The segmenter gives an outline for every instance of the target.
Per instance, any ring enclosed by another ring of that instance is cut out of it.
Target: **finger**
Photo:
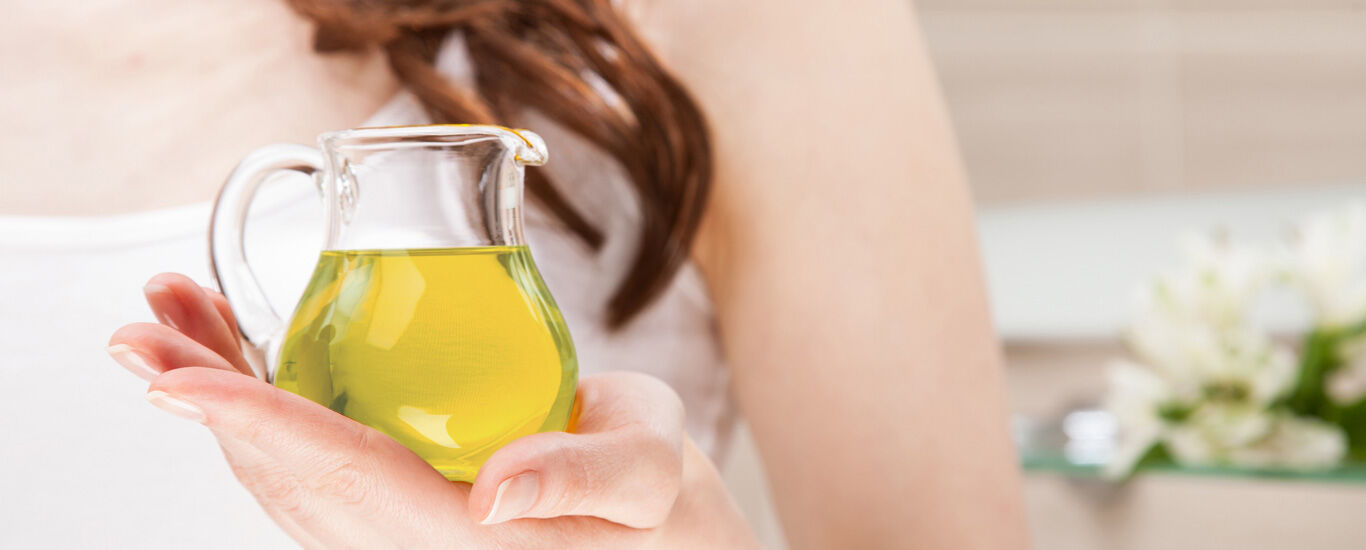
[[[238,376],[215,369],[186,368],[169,372],[155,379],[149,389],[150,399],[166,410],[207,425],[222,442],[240,442],[256,450],[302,482],[307,490],[321,494],[325,500],[368,506],[388,506],[405,509],[422,504],[418,502],[383,502],[382,494],[404,494],[403,488],[428,492],[431,486],[440,486],[447,494],[433,496],[447,499],[465,495],[419,457],[389,437],[313,402],[254,378]]]
[[[245,362],[253,375],[265,379],[264,372],[255,367],[265,362],[262,350],[253,346],[243,339],[234,314],[225,296],[215,289],[208,287],[201,287],[213,304],[231,331],[237,348],[242,355]]]
[[[683,411],[679,398],[667,385],[655,378],[639,374],[615,373],[583,379],[576,397],[581,404],[580,433],[548,432],[520,438],[496,452],[482,467],[470,492],[470,513],[488,525],[519,518],[545,518],[565,516],[593,516],[638,529],[659,526],[668,515],[680,490],[682,471]]]
[[[205,294],[210,300],[221,317],[232,333],[234,340],[240,349],[242,342],[241,336],[237,322],[226,297],[216,290],[209,287],[201,287]]]
[[[208,367],[238,373],[237,369],[222,356],[168,326],[150,323],[135,323],[119,328],[110,338],[107,351],[116,361],[134,374],[150,382],[157,376],[166,371],[187,366]]]
[[[158,408],[207,425],[230,453],[239,477],[256,498],[326,543],[321,547],[418,547],[432,537],[437,540],[470,523],[465,503],[468,496],[462,485],[449,483],[422,459],[386,435],[306,399],[259,380],[212,369],[186,368],[165,373],[152,382],[147,396]],[[394,533],[408,534],[415,538],[408,541]]]
[[[227,359],[240,373],[251,374],[252,370],[242,354],[236,338],[217,308],[200,286],[184,275],[172,273],[164,273],[153,277],[144,288],[146,298],[158,320],[167,325],[178,330]]]

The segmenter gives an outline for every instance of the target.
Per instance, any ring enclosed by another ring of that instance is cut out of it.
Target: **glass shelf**
[[[1116,446],[1117,425],[1109,414],[1097,409],[1077,408],[1054,418],[1042,420],[1017,416],[1014,423],[1014,433],[1023,468],[1030,473],[1052,473],[1072,478],[1104,481],[1101,471]],[[1267,469],[1226,466],[1183,466],[1169,460],[1148,461],[1134,475],[1163,474],[1233,478],[1243,478],[1338,483],[1366,483],[1366,463],[1353,462],[1328,470]]]

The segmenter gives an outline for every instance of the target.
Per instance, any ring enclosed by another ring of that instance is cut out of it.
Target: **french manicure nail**
[[[147,401],[166,412],[202,424],[206,419],[202,409],[187,401],[170,395],[163,391],[153,390],[144,394]]]
[[[531,509],[535,503],[539,493],[539,475],[535,472],[527,472],[505,480],[498,486],[494,501],[488,515],[481,523],[487,525],[496,524],[520,517]]]
[[[125,344],[116,344],[105,349],[113,359],[127,370],[140,378],[150,382],[161,373],[152,367],[145,357],[130,346]]]
[[[172,301],[176,299],[174,293],[168,286],[156,283],[149,283],[143,287],[145,295],[150,296],[156,294],[164,294],[171,297]],[[159,311],[155,311],[154,313],[157,320],[173,329],[180,330],[170,316],[164,314]]]
[[[179,329],[175,322],[169,317],[160,313],[154,314],[160,323],[164,324],[173,329],[178,330]]]

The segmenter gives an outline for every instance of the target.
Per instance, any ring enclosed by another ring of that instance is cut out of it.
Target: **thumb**
[[[432,486],[432,478],[445,480],[419,457],[388,436],[304,398],[249,376],[217,369],[191,367],[171,370],[158,376],[149,387],[148,400],[164,410],[208,426],[227,450],[247,446],[252,452],[232,452],[234,462],[251,455],[260,459],[237,465],[239,477],[295,478],[297,485],[248,479],[241,480],[259,498],[278,497],[287,501],[299,500],[301,492],[339,503],[368,503],[381,493],[412,486]],[[276,491],[290,494],[262,495],[261,490]]]
[[[583,379],[577,397],[582,413],[578,426],[581,433],[546,432],[521,438],[500,449],[483,465],[470,491],[469,513],[488,525],[519,518],[547,518],[565,516],[593,516],[638,529],[659,526],[667,517],[680,490],[682,473],[682,405],[675,393],[661,381],[641,374],[611,374]]]

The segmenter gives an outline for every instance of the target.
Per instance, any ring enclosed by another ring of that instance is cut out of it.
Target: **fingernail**
[[[173,329],[178,330],[177,324],[169,317],[160,313],[156,313],[155,316],[160,323],[164,324]]]
[[[160,390],[146,392],[145,397],[148,402],[164,411],[179,417],[199,423],[203,423],[206,419],[203,411],[195,405],[187,401],[170,395]]]
[[[144,293],[149,296],[156,294],[165,294],[171,297],[172,301],[177,300],[173,292],[168,286],[156,283],[150,283],[144,286]],[[170,316],[166,315],[159,311],[154,310],[154,314],[158,321],[174,329],[180,330]]]
[[[105,349],[113,359],[131,373],[149,382],[159,375],[159,371],[152,367],[146,358],[129,345],[123,344],[116,344]]]
[[[493,504],[488,515],[481,523],[487,525],[496,524],[515,519],[528,512],[535,503],[539,493],[539,475],[535,472],[527,472],[505,480],[498,487]]]
[[[144,293],[149,294],[170,293],[171,289],[165,285],[157,283],[149,283],[144,286]]]

